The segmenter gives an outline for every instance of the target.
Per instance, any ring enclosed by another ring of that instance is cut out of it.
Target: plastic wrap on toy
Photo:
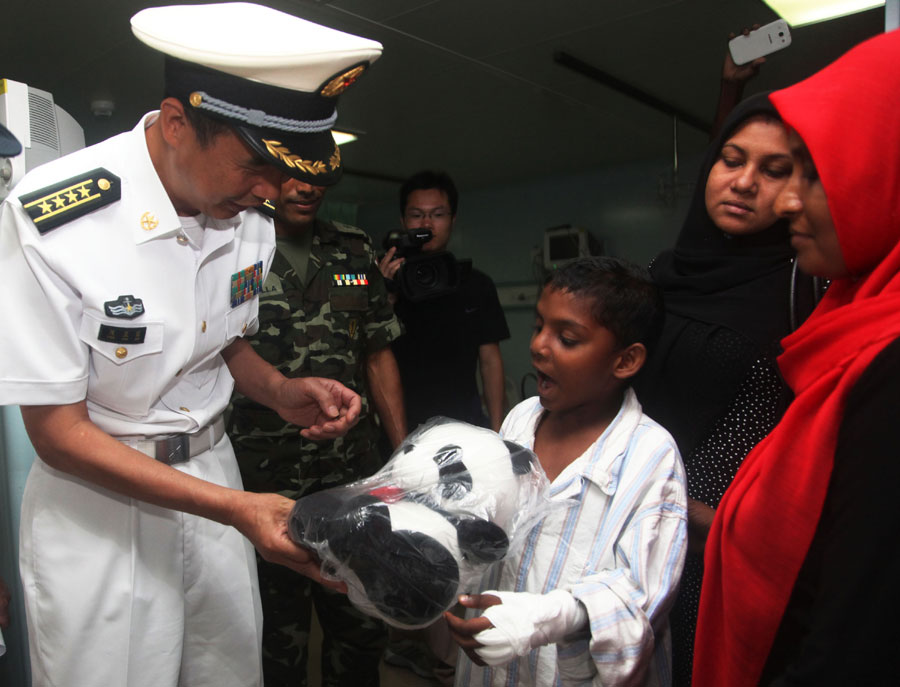
[[[454,604],[459,593],[473,591],[486,569],[515,549],[550,506],[547,497],[548,481],[533,452],[503,439],[493,431],[445,418],[434,418],[414,431],[396,450],[384,468],[369,478],[301,498],[294,506],[289,523],[290,537],[299,544],[316,551],[323,563],[322,572],[326,577],[347,582],[349,599],[363,611],[397,627],[411,629],[429,625]]]

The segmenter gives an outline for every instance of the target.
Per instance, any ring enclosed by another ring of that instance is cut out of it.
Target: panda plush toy
[[[517,534],[524,534],[545,509],[547,480],[532,451],[504,440],[490,430],[437,417],[419,428],[402,443],[385,467],[370,478],[303,497],[294,506],[289,523],[290,537],[299,544],[315,550],[323,562],[323,575],[347,582],[349,598],[358,608],[397,627],[411,629],[429,625],[454,604],[458,595],[473,588],[489,566],[505,557]]]

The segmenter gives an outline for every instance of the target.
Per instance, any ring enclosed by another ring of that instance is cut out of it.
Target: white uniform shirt
[[[254,295],[232,308],[232,276],[258,264],[260,281],[268,271],[274,250],[274,230],[270,219],[252,209],[230,220],[208,220],[201,247],[183,237],[182,224],[157,175],[148,152],[144,131],[152,113],[130,131],[38,168],[24,178],[0,209],[0,271],[8,288],[3,300],[3,326],[0,330],[0,404],[71,404],[86,398],[91,419],[112,436],[129,437],[191,432],[206,425],[224,410],[232,393],[233,380],[219,352],[237,337],[256,331],[258,300]],[[121,178],[121,199],[40,235],[17,197],[100,167]],[[142,302],[144,313],[132,319],[110,316],[103,305],[128,295]],[[142,343],[108,342],[98,336],[102,327],[145,328]]]
[[[456,685],[532,685],[540,687],[563,684],[624,685],[667,685],[671,683],[667,613],[674,601],[686,551],[687,504],[685,474],[675,442],[666,430],[643,414],[634,392],[630,388],[616,417],[584,454],[567,466],[551,485],[551,501],[564,507],[553,509],[529,534],[524,548],[490,571],[480,588],[538,593],[559,589],[570,591],[588,609],[590,640],[540,647],[508,665],[496,668],[478,668],[461,651],[456,676]],[[506,417],[501,430],[502,437],[533,449],[535,431],[543,411],[537,396],[518,404]]]

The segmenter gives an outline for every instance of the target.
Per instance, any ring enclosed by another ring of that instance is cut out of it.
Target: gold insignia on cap
[[[142,228],[146,231],[151,231],[155,229],[159,225],[159,221],[154,215],[149,212],[145,212],[141,217],[140,222]]]
[[[329,81],[320,91],[320,95],[331,98],[339,95],[343,92],[358,79],[365,69],[367,65],[359,65],[355,67]]]
[[[329,160],[329,166],[332,171],[338,169],[341,165],[341,156],[339,146],[335,145],[334,151],[332,155]]]
[[[189,99],[190,104],[194,107],[199,107],[203,100],[202,95],[200,92],[195,91],[190,94]]]
[[[269,154],[278,159],[287,166],[312,175],[322,174],[327,172],[326,165],[322,161],[316,160],[315,161],[305,160],[294,154],[279,141],[262,139]]]

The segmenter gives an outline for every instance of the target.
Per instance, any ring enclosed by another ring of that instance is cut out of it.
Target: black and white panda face
[[[531,454],[520,447],[505,441],[492,431],[460,422],[448,421],[437,421],[415,432],[392,458],[390,465],[392,483],[413,498],[424,498],[437,507],[452,512],[463,509],[470,512],[474,509],[492,522],[496,517],[505,518],[517,491],[517,476],[531,470]]]
[[[506,556],[516,530],[523,531],[520,514],[532,509],[547,482],[533,453],[517,445],[504,441],[497,433],[460,422],[437,418],[412,434],[379,473],[356,483],[308,495],[297,501],[291,514],[289,532],[294,541],[318,551],[329,574],[348,583],[350,599],[357,607],[398,627],[414,628],[429,625],[454,603],[459,593],[473,588],[487,566]]]
[[[463,457],[463,449],[455,444],[448,444],[438,449],[432,458],[438,469],[438,486],[444,499],[455,500],[465,497],[473,488],[472,476]]]

